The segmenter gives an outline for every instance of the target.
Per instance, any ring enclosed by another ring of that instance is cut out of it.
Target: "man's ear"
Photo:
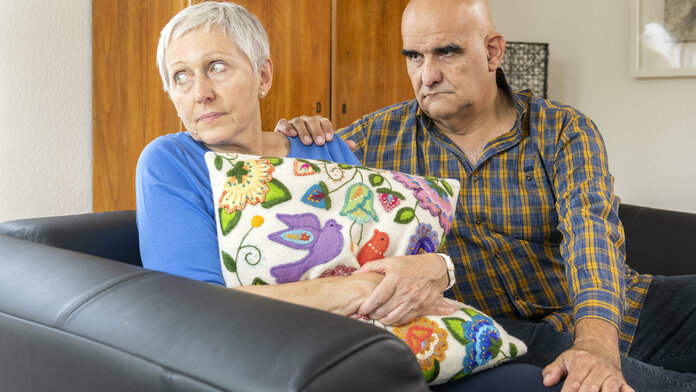
[[[495,72],[502,61],[505,49],[505,40],[501,34],[495,33],[490,35],[485,38],[488,55],[488,66],[490,72]]]

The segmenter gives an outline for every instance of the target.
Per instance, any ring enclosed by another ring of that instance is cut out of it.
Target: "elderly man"
[[[508,331],[526,341],[530,347],[526,360],[544,367],[544,385],[553,385],[566,376],[564,391],[631,391],[623,374],[637,388],[695,388],[693,375],[664,371],[627,357],[665,367],[671,366],[669,357],[680,356],[681,365],[671,367],[682,372],[696,372],[696,338],[692,332],[696,321],[694,306],[696,280],[692,277],[664,278],[638,274],[625,265],[624,237],[618,214],[619,199],[614,195],[605,147],[595,124],[586,116],[571,107],[542,99],[530,92],[512,92],[499,66],[505,49],[505,39],[496,32],[486,0],[413,0],[404,11],[402,22],[403,52],[417,99],[379,110],[339,131],[341,137],[356,144],[356,154],[366,166],[459,179],[462,185],[454,226],[445,247],[455,262],[457,284],[447,294],[500,318]],[[402,304],[416,295],[389,282],[408,277],[409,266],[387,260],[368,264],[360,270],[383,272],[387,276],[360,310],[376,319],[401,320],[425,309],[406,309]],[[321,143],[333,135],[328,119],[304,117],[278,123],[277,130]],[[668,290],[680,291],[682,300],[669,309],[662,304],[672,297]],[[670,333],[664,333],[662,320],[670,320]],[[687,312],[669,312],[688,305]],[[665,384],[655,384],[655,379],[668,380]],[[437,280],[436,274],[422,279]],[[664,372],[654,378],[651,372]]]

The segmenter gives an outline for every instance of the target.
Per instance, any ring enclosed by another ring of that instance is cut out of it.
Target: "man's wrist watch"
[[[435,253],[438,255],[443,258],[444,261],[446,265],[448,277],[448,285],[446,289],[447,290],[451,288],[456,282],[454,265],[451,259],[448,255],[440,253]]]

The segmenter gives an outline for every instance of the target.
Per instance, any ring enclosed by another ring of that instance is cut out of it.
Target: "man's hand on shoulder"
[[[603,320],[592,318],[584,318],[577,322],[575,329],[575,337],[573,347],[563,353],[553,362],[544,368],[542,372],[544,386],[556,385],[565,376],[565,380],[562,392],[588,391],[597,392],[635,392],[626,382],[621,371],[620,354],[618,348],[618,332],[613,325]]]
[[[303,144],[308,145],[314,143],[318,145],[322,145],[327,141],[333,140],[334,134],[334,130],[330,120],[327,118],[319,116],[299,116],[288,121],[284,118],[279,120],[273,132],[280,132],[289,137],[299,137]],[[355,142],[347,139],[346,143],[351,150],[355,150],[357,146]]]

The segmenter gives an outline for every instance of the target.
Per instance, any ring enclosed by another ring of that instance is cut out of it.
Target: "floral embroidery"
[[[378,193],[378,199],[380,203],[386,212],[390,212],[402,202],[393,194],[387,193]]]
[[[316,166],[307,161],[301,160],[294,160],[293,167],[293,173],[297,176],[303,176],[317,174],[318,170],[315,170]]]
[[[378,216],[374,208],[373,203],[374,199],[372,190],[365,184],[361,183],[357,183],[350,186],[347,191],[344,205],[340,213],[341,216],[346,216],[358,224],[363,224],[371,220],[378,221]]]
[[[348,276],[352,274],[357,268],[353,267],[348,267],[342,264],[337,266],[333,269],[330,269],[323,272],[320,276],[320,278],[339,276]]]
[[[419,201],[421,208],[428,210],[432,216],[438,216],[440,224],[445,231],[445,235],[448,233],[452,225],[453,210],[445,191],[439,186],[432,181],[427,179],[409,175],[404,173],[393,172],[394,179],[402,183],[405,187],[414,191],[414,195]]]
[[[410,237],[410,241],[406,253],[408,255],[414,255],[424,253],[433,253],[439,248],[439,241],[437,237],[437,233],[430,224],[420,223],[415,234]]]
[[[431,371],[436,364],[436,361],[442,362],[445,358],[445,352],[448,346],[447,341],[448,334],[446,330],[441,328],[435,321],[427,318],[417,318],[406,325],[393,328],[392,332],[406,343],[415,355],[419,362],[421,369],[425,372]]]
[[[219,201],[219,207],[224,208],[226,212],[230,214],[236,211],[244,209],[247,204],[252,205],[264,202],[269,189],[268,182],[273,179],[272,173],[275,167],[266,159],[261,158],[251,160],[239,161],[235,163],[233,168],[228,171],[227,175]]]
[[[501,342],[499,332],[489,317],[485,317],[479,314],[472,317],[471,321],[466,323],[463,327],[466,336],[470,341],[466,348],[466,353],[463,364],[464,368],[463,373],[467,368],[470,371],[477,367],[485,364],[498,354]]]
[[[329,199],[327,197],[327,190],[323,187],[319,183],[315,184],[307,190],[301,199],[302,202],[308,205],[315,207],[322,208],[326,208],[326,204]]]

